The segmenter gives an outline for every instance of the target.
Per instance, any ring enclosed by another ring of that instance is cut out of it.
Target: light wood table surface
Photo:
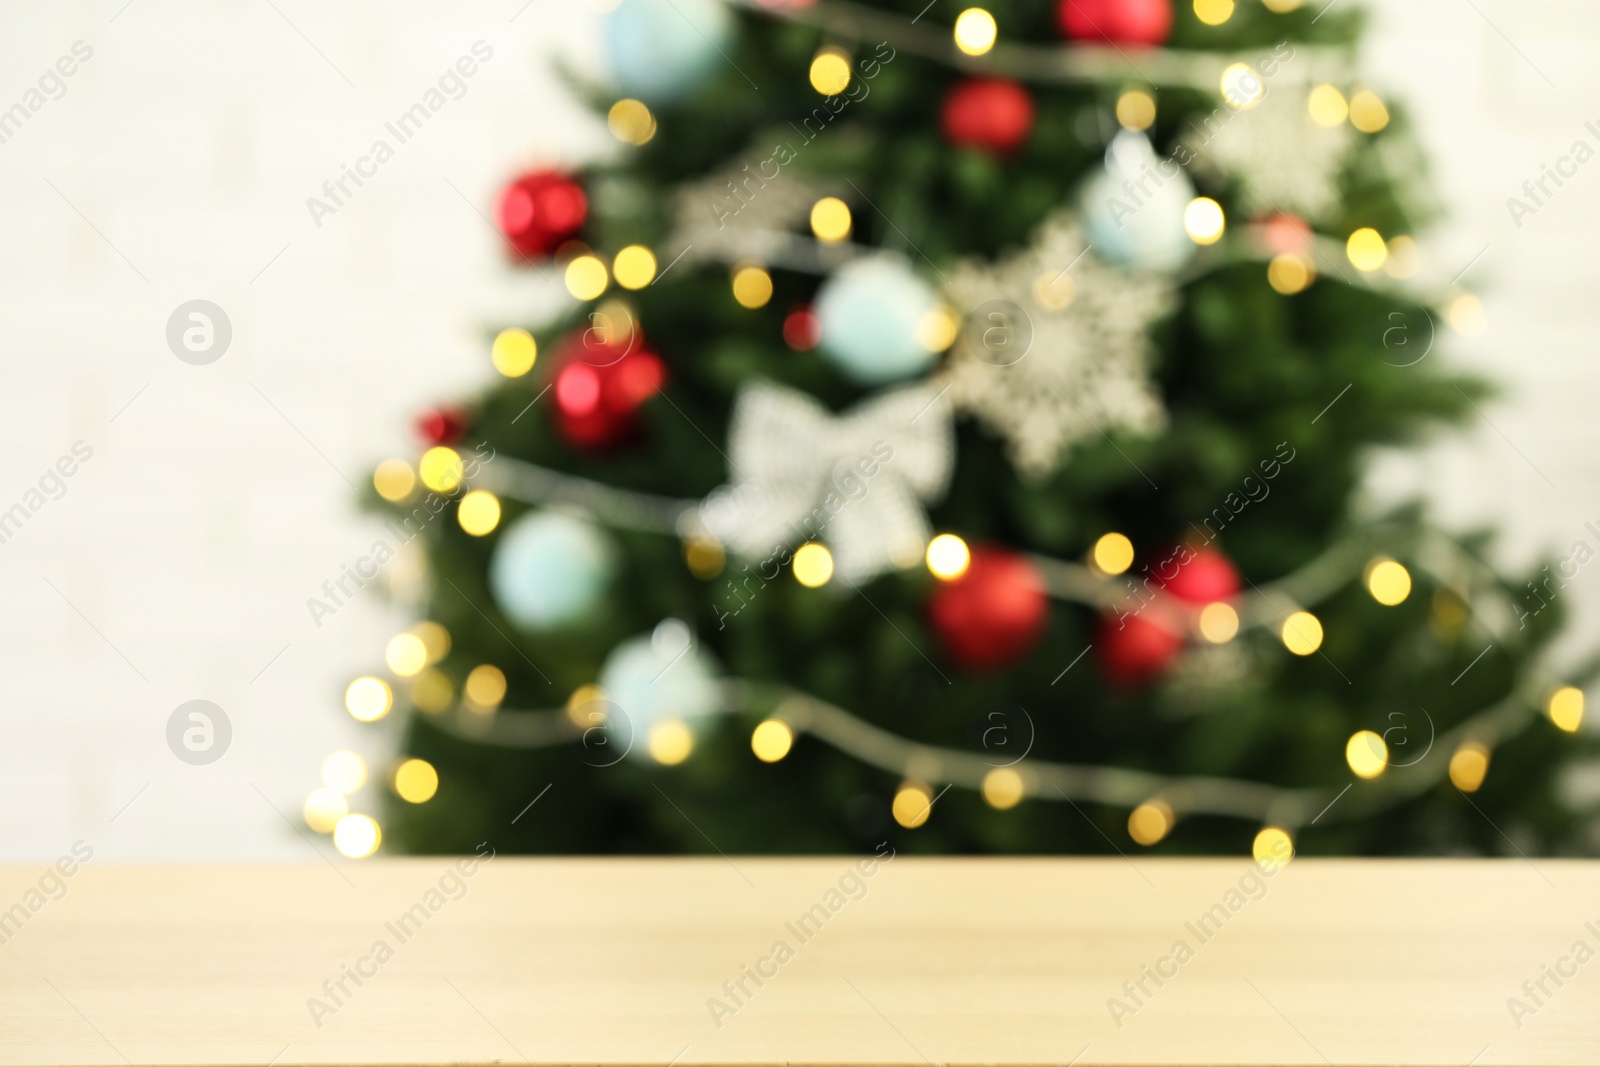
[[[902,856],[860,871],[860,859],[492,859],[463,876],[452,858],[423,858],[285,866],[117,867],[91,860],[57,882],[41,866],[0,869],[0,1065],[319,1064],[922,1065],[1507,1065],[1600,1064],[1600,961],[1574,949],[1600,950],[1600,863],[1573,861],[1367,861],[1298,859],[1266,880],[1247,859],[918,859]],[[1531,999],[1523,983],[1543,979],[1549,995]],[[1569,972],[1559,987],[1542,968]],[[767,972],[759,988],[743,968]],[[1168,972],[1158,987],[1143,968]],[[742,978],[748,997],[728,992]]]

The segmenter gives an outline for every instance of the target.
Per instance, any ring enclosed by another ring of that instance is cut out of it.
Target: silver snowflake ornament
[[[1340,203],[1338,176],[1354,136],[1347,124],[1328,129],[1311,119],[1307,104],[1310,87],[1300,82],[1272,85],[1258,102],[1236,111],[1223,105],[1210,118],[1194,123],[1183,141],[1198,170],[1220,177],[1239,179],[1246,205],[1252,213],[1291,212],[1313,219],[1321,218]]]
[[[962,261],[943,272],[945,297],[966,324],[938,375],[957,411],[969,413],[1006,442],[1008,455],[1022,476],[1038,481],[1052,473],[1074,442],[1116,430],[1155,433],[1165,425],[1165,409],[1148,373],[1153,349],[1147,333],[1151,322],[1172,309],[1176,295],[1170,278],[1118,269],[1096,258],[1072,212],[1063,209],[1044,220],[1029,247],[992,263]]]

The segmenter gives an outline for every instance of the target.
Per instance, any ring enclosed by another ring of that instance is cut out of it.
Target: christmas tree
[[[922,0],[622,0],[605,22],[614,82],[576,85],[606,117],[617,151],[580,174],[535,169],[510,181],[496,206],[512,270],[538,271],[575,298],[560,322],[484,324],[499,385],[419,419],[420,456],[377,466],[372,501],[387,521],[391,584],[416,604],[420,621],[384,649],[387,669],[353,681],[345,705],[359,720],[403,723],[385,811],[350,815],[351,757],[338,755],[305,814],[352,856],[387,842],[410,851],[648,852],[845,852],[878,843],[925,852],[1506,852],[1579,848],[1584,817],[1562,798],[1559,770],[1594,750],[1580,729],[1587,669],[1562,673],[1546,660],[1571,559],[1529,576],[1499,576],[1484,559],[1487,536],[1441,533],[1418,505],[1379,515],[1358,501],[1367,456],[1472,418],[1489,387],[1446,370],[1450,333],[1481,328],[1482,308],[1412,237],[1434,214],[1404,114],[1356,77],[1359,11],[1282,0],[992,0],[968,9]]]

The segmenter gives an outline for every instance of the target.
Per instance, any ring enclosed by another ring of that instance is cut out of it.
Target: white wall
[[[372,588],[317,629],[304,601],[371,545],[377,524],[355,512],[353,487],[379,457],[411,448],[405,423],[418,406],[469,390],[489,376],[480,331],[544,301],[528,278],[505,271],[488,215],[497,183],[522,162],[574,160],[602,143],[603,129],[563,98],[551,60],[589,50],[591,13],[564,0],[517,1],[448,4],[260,0],[222,5],[163,0],[5,6],[0,46],[0,107],[7,107],[79,39],[94,54],[0,152],[0,308],[3,397],[0,508],[8,507],[79,438],[94,456],[0,551],[0,655],[7,696],[0,708],[0,858],[52,857],[83,836],[105,857],[310,857],[309,849],[272,806],[294,819],[327,751],[384,744],[341,713],[341,689],[350,675],[381,664],[383,642],[402,622]],[[480,38],[495,52],[447,106],[335,215],[314,225],[305,203]],[[231,751],[210,767],[184,766],[166,748],[164,724],[178,704],[199,697],[220,704],[235,726]],[[219,303],[234,324],[231,350],[208,367],[183,364],[166,347],[166,320],[177,305],[196,296]]]
[[[378,457],[408,448],[404,426],[412,410],[488,378],[481,330],[556,299],[534,279],[504,270],[487,215],[496,184],[520,162],[572,162],[606,144],[601,129],[561,95],[554,59],[594,67],[593,13],[569,0],[474,0],[453,4],[244,0],[224,5],[158,0],[23,4],[0,4],[0,108],[7,107],[80,39],[94,54],[0,151],[0,510],[11,505],[80,438],[95,454],[0,552],[0,660],[7,698],[0,706],[0,860],[51,858],[82,836],[105,858],[309,858],[311,846],[289,826],[327,751],[347,745],[382,754],[384,734],[356,728],[340,710],[340,689],[352,674],[380,663],[382,642],[402,621],[371,590],[316,629],[304,601],[371,543],[375,525],[354,511],[352,486]],[[1419,116],[1456,227],[1427,253],[1459,264],[1491,245],[1466,280],[1483,287],[1492,328],[1450,354],[1511,386],[1489,415],[1527,460],[1493,430],[1384,465],[1375,482],[1382,496],[1424,486],[1454,523],[1480,517],[1505,522],[1514,559],[1578,537],[1583,519],[1600,519],[1600,428],[1584,417],[1600,375],[1584,343],[1598,313],[1583,287],[1597,276],[1598,164],[1518,232],[1503,200],[1582,132],[1599,65],[1595,15],[1577,3],[1495,0],[1458,0],[1389,0],[1381,4],[1369,71],[1376,86],[1401,91]],[[495,50],[467,88],[334,216],[314,225],[304,203],[480,38]],[[224,707],[236,731],[229,754],[210,767],[186,767],[167,750],[163,727],[177,704],[200,697]],[[194,297],[219,303],[234,325],[231,350],[209,367],[180,363],[164,341],[168,315]],[[1600,577],[1585,574],[1570,591],[1591,640],[1600,635]],[[1509,36],[1555,84],[1552,89],[1505,40]]]
[[[1548,550],[1564,554],[1577,539],[1600,551],[1600,540],[1583,528],[1588,521],[1600,528],[1600,420],[1593,415],[1600,384],[1597,336],[1600,306],[1593,293],[1600,266],[1600,158],[1589,162],[1519,228],[1506,202],[1583,139],[1600,151],[1600,7],[1566,0],[1389,0],[1372,6],[1375,17],[1366,66],[1375,84],[1395,87],[1411,109],[1433,161],[1432,181],[1452,217],[1423,247],[1445,281],[1479,257],[1460,283],[1482,295],[1490,327],[1471,341],[1447,334],[1441,350],[1445,360],[1501,383],[1503,398],[1483,410],[1488,419],[1466,438],[1452,438],[1426,450],[1390,457],[1374,471],[1374,487],[1383,498],[1424,493],[1436,502],[1440,519],[1457,528],[1484,523],[1502,526],[1501,558],[1526,567]],[[1573,660],[1600,645],[1600,575],[1584,569],[1563,593],[1578,620],[1560,647]]]

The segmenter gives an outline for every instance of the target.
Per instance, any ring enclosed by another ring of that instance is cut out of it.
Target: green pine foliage
[[[939,746],[980,751],[997,708],[1034,758],[1340,791],[1351,779],[1344,742],[1357,729],[1387,731],[1396,765],[1420,756],[1428,783],[1399,797],[1360,781],[1323,820],[1295,831],[1300,852],[1372,854],[1461,852],[1562,851],[1580,847],[1583,818],[1559,799],[1559,770],[1594,747],[1531,713],[1497,743],[1483,790],[1467,798],[1441,774],[1451,752],[1427,742],[1528,685],[1538,657],[1560,629],[1560,600],[1521,627],[1504,618],[1489,652],[1469,616],[1494,589],[1522,603],[1528,578],[1446,572],[1427,547],[1432,534],[1420,507],[1374,518],[1354,506],[1373,449],[1411,443],[1470,418],[1487,385],[1448,372],[1441,318],[1383,283],[1350,283],[1334,268],[1289,298],[1269,288],[1263,261],[1224,249],[1183,276],[1176,310],[1153,327],[1156,383],[1171,419],[1155,437],[1117,432],[1080,441],[1044,483],[1022,480],[993,435],[962,418],[952,489],[930,513],[934,529],[1076,561],[1109,529],[1127,533],[1145,560],[1193,534],[1264,461],[1292,450],[1268,494],[1231,516],[1216,541],[1251,586],[1272,582],[1345,543],[1407,562],[1416,585],[1403,605],[1380,607],[1355,578],[1314,608],[1328,635],[1318,655],[1290,656],[1270,628],[1245,631],[1222,655],[1190,656],[1156,685],[1113,686],[1089,657],[1062,673],[1096,637],[1092,609],[1054,600],[1043,640],[1017,667],[972,674],[943,658],[924,612],[934,581],[922,567],[876,578],[859,593],[804,589],[787,574],[761,586],[738,615],[720,618],[740,561],[711,581],[693,576],[674,537],[614,530],[622,568],[595,617],[554,634],[524,635],[499,611],[486,579],[496,536],[470,538],[451,521],[432,522],[423,535],[431,564],[426,614],[450,630],[454,648],[440,667],[458,687],[475,664],[495,663],[510,679],[506,709],[560,708],[576,688],[595,682],[608,651],[671,616],[685,619],[727,676],[799,688],[900,736]],[[821,99],[806,81],[812,55],[835,39],[814,27],[741,9],[729,62],[683,102],[657,109],[658,135],[584,175],[594,209],[584,240],[604,254],[640,242],[670,260],[671,191],[729,162],[792,145],[796,171],[853,182],[854,241],[905,251],[918,268],[1014,250],[1101,165],[1117,93],[1139,77],[1096,84],[1029,82],[1038,118],[1026,146],[1009,158],[951,148],[940,132],[938,105],[961,71],[900,47],[870,87],[809,144],[795,130]],[[692,853],[847,852],[891,838],[897,848],[928,853],[1133,853],[1123,809],[1035,796],[1003,812],[961,787],[945,793],[920,829],[900,829],[888,812],[899,779],[801,733],[789,757],[770,766],[753,758],[748,737],[772,703],[748,711],[718,717],[686,762],[671,768],[633,757],[603,768],[577,743],[525,750],[484,745],[412,713],[403,747],[438,766],[439,794],[421,806],[394,801],[384,820],[389,842],[411,851],[462,851],[487,838],[503,851]],[[814,298],[819,276],[774,268],[775,297],[758,311],[734,302],[725,265],[682,265],[626,300],[670,373],[665,395],[646,404],[642,441],[592,453],[565,445],[549,420],[549,397],[522,414],[549,379],[545,356],[585,320],[587,305],[556,324],[531,324],[542,354],[535,371],[469,399],[471,437],[504,455],[622,487],[673,497],[700,498],[729,479],[723,449],[736,390],[758,376],[806,391],[837,412],[870,395],[816,355],[791,351],[780,337],[785,312]],[[1404,112],[1378,134],[1360,137],[1341,176],[1342,208],[1317,229],[1338,239],[1360,226],[1410,234],[1434,215]],[[1312,3],[1284,16],[1247,1],[1224,27],[1205,27],[1180,3],[1169,49],[1251,53],[1277,46],[1354,51],[1360,16]],[[1183,821],[1154,851],[1244,854],[1259,822],[1200,815]],[[1053,2],[992,0],[1004,39],[1060,47]],[[1209,92],[1162,88],[1152,140],[1161,153],[1218,103]],[[1431,320],[1442,332],[1434,355],[1397,367],[1383,340],[1398,321],[1423,334]],[[1243,221],[1239,188],[1195,174],[1197,187]],[[906,22],[927,0],[858,0],[857,7]],[[915,29],[945,39],[959,5],[933,5]],[[582,86],[602,116],[613,95]],[[507,498],[502,530],[529,506]],[[1483,540],[1460,542],[1467,556],[1481,557]]]

